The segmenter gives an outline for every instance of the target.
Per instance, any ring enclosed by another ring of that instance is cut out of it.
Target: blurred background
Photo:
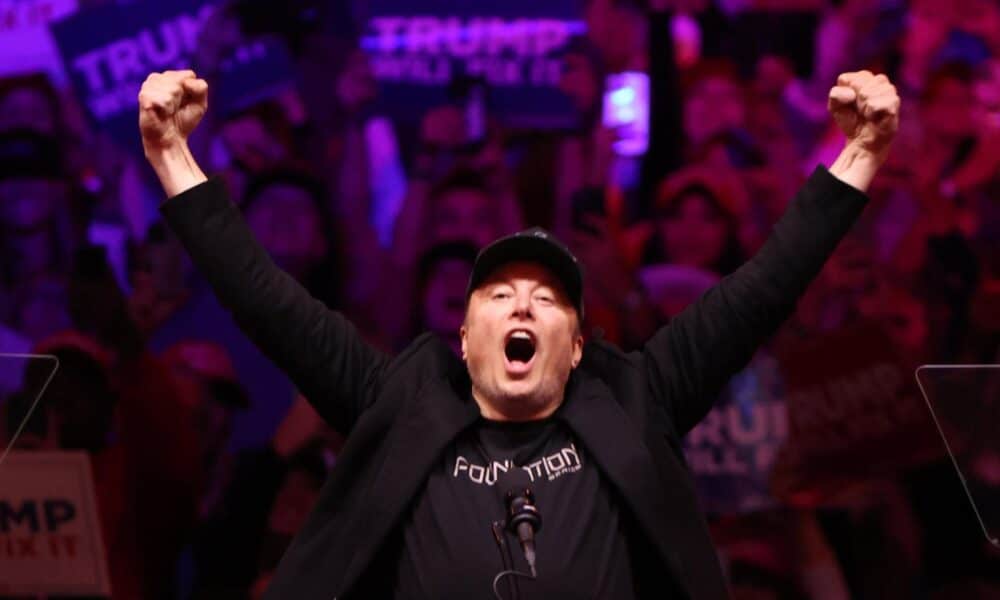
[[[210,82],[210,108],[191,145],[206,171],[223,179],[257,237],[280,264],[329,307],[346,313],[372,345],[398,352],[420,331],[435,331],[457,348],[467,279],[478,248],[500,235],[538,224],[568,241],[586,268],[587,334],[633,350],[700,294],[752,255],[815,166],[831,164],[844,142],[826,112],[826,95],[840,72],[865,68],[888,74],[903,97],[901,132],[870,192],[871,204],[778,334],[732,382],[709,417],[687,437],[685,450],[734,596],[739,599],[1000,598],[1000,552],[983,533],[1000,529],[999,385],[980,371],[931,379],[924,390],[946,415],[953,464],[913,376],[921,363],[997,363],[1000,326],[1000,2],[983,0],[389,0],[147,0],[0,0],[0,352],[54,354],[61,362],[0,357],[0,448],[12,441],[17,455],[67,449],[88,456],[103,548],[89,551],[105,564],[112,598],[256,598],[314,501],[341,444],[280,372],[258,353],[220,306],[158,216],[162,192],[142,156],[137,126],[137,91],[148,72],[191,67]],[[21,564],[14,535],[34,513],[0,489],[0,564]],[[57,506],[45,505],[48,526],[71,518]]]

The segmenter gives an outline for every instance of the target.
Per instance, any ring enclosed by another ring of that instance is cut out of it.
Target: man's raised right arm
[[[264,248],[254,239],[239,210],[230,201],[221,182],[206,177],[192,156],[186,140],[207,110],[208,85],[191,71],[169,71],[148,76],[139,95],[140,127],[145,155],[159,178],[168,199],[161,207],[161,212],[215,292],[221,304],[229,310],[240,327],[276,365],[282,368],[323,417],[338,431],[347,434],[371,397],[372,388],[389,358],[365,343],[349,321],[311,296],[296,280],[276,266]]]

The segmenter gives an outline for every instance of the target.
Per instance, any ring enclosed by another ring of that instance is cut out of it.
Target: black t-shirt
[[[621,513],[601,474],[563,423],[555,419],[521,423],[481,421],[458,437],[445,454],[443,462],[431,473],[402,528],[402,548],[395,581],[395,599],[423,598],[444,599],[494,598],[492,587],[494,578],[512,559],[514,568],[526,574],[530,571],[515,535],[503,531],[510,557],[505,560],[491,524],[504,518],[503,485],[496,482],[505,468],[524,468],[529,474],[536,503],[542,517],[542,526],[535,536],[538,580],[506,577],[497,585],[502,597],[510,600],[515,582],[521,599],[552,598],[636,598],[630,549]]]

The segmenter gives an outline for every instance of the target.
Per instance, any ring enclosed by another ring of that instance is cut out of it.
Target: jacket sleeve
[[[273,362],[283,370],[329,424],[343,434],[347,434],[374,393],[374,387],[389,358],[365,343],[353,325],[338,312],[329,309],[274,263],[266,251],[254,238],[237,207],[231,202],[220,180],[213,178],[166,201],[160,209],[166,221],[188,251],[197,267],[212,287],[221,304],[232,314],[237,324]]]
[[[867,204],[866,195],[818,167],[799,192],[773,230],[769,238],[754,257],[705,293],[657,332],[643,347],[644,361],[654,401],[662,402],[682,436],[708,413],[715,398],[730,377],[745,366],[756,351],[792,313],[798,300]]]

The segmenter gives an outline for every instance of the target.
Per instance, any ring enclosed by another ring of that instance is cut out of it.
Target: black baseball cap
[[[466,291],[466,299],[498,268],[510,262],[522,261],[538,263],[548,269],[561,283],[570,301],[576,310],[580,319],[584,318],[583,291],[583,272],[578,260],[565,245],[549,232],[539,227],[534,227],[496,240],[481,250],[476,258]]]

